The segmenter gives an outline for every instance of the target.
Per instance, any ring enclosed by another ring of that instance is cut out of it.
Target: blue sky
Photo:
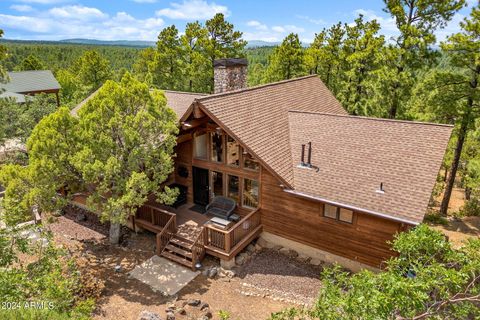
[[[197,20],[204,21],[219,12],[224,13],[237,29],[243,32],[246,40],[281,41],[289,32],[296,32],[304,42],[311,42],[316,32],[339,21],[351,23],[360,12],[368,19],[376,19],[382,24],[382,33],[389,37],[396,33],[395,22],[382,10],[384,5],[382,0],[333,0],[297,0],[293,1],[281,0],[245,0],[241,1],[225,0],[212,1],[206,0],[116,0],[109,1],[89,0],[0,0],[0,28],[5,31],[5,38],[14,39],[58,40],[72,38],[85,38],[105,40],[155,40],[160,30],[166,26],[174,24],[182,31],[187,22]],[[470,12],[470,8],[465,8],[457,14],[445,29],[437,32],[437,38],[441,40],[459,29],[458,23]],[[470,6],[477,4],[479,0],[467,0]]]

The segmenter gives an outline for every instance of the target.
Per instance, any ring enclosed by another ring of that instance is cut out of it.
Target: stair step
[[[170,244],[167,244],[167,245],[164,250],[169,250],[167,251],[173,252],[179,255],[190,259],[191,261],[192,257],[192,252]]]
[[[193,264],[192,261],[186,259],[176,255],[164,250],[161,254],[161,256],[178,263],[188,267],[191,268]]]
[[[170,244],[177,245],[175,246],[181,247],[186,249],[191,250],[193,246],[193,242],[185,238],[181,237],[177,235],[174,235],[170,240]]]

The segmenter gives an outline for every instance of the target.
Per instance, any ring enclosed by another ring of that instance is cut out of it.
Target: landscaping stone
[[[276,251],[280,251],[283,247],[280,245],[275,245],[271,248]]]
[[[266,248],[268,247],[268,243],[265,239],[261,238],[257,241],[256,245],[260,246],[262,248]]]
[[[291,251],[287,248],[281,248],[280,250],[279,248],[279,253],[283,254],[287,256],[289,255],[289,251]]]
[[[209,308],[209,304],[205,302],[200,305],[200,310],[202,310],[202,311],[208,308]]]
[[[201,300],[197,299],[191,299],[187,301],[187,304],[190,306],[195,306],[195,307],[200,305],[201,304]]]
[[[208,276],[210,278],[214,278],[216,276],[218,272],[216,267],[212,267],[209,271]]]
[[[251,244],[249,245],[248,245],[246,249],[248,251],[246,252],[253,253],[255,250],[255,246]]]
[[[187,313],[185,309],[181,307],[181,308],[176,309],[176,312],[181,315],[185,315]]]
[[[202,316],[208,318],[206,319],[211,319],[213,317],[212,312],[208,309],[206,309],[205,312],[204,316]]]
[[[304,263],[308,262],[310,258],[310,257],[303,254],[299,254],[296,259],[297,259],[297,261]]]
[[[310,261],[310,265],[311,264],[315,266],[318,266],[322,264],[322,261],[321,260],[316,258],[312,258]]]
[[[166,315],[166,320],[175,320],[176,318],[173,312],[167,312]]]
[[[138,320],[162,320],[159,314],[155,313],[145,310],[141,312],[138,318]]]
[[[255,251],[257,252],[262,250],[263,249],[262,246],[257,243],[256,245],[255,243]]]
[[[238,265],[243,265],[245,262],[245,256],[241,255],[238,255],[235,259],[235,263]]]
[[[289,250],[288,255],[289,256],[293,258],[295,258],[299,256],[298,252],[297,252],[294,250]]]

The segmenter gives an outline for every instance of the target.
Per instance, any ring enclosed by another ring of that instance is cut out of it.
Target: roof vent
[[[381,182],[379,187],[380,188],[376,190],[376,193],[384,194],[385,192],[384,188],[383,187],[383,182]]]
[[[312,144],[310,141],[308,144],[308,150],[307,161],[305,161],[305,144],[302,144],[301,147],[301,161],[299,167],[312,169],[316,169],[316,173],[317,172],[319,171],[319,167],[312,165],[311,161],[312,155]]]

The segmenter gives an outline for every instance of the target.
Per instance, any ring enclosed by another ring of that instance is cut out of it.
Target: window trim
[[[346,224],[351,225],[353,225],[355,221],[355,217],[356,217],[355,211],[351,210],[352,209],[343,208],[329,204],[325,203],[323,203],[322,206],[322,217],[330,220]],[[340,209],[343,209],[348,210],[352,212],[352,221],[350,222],[344,220],[340,220]],[[336,217],[334,218],[330,217],[325,214],[327,205],[330,206],[337,208],[336,209]]]

